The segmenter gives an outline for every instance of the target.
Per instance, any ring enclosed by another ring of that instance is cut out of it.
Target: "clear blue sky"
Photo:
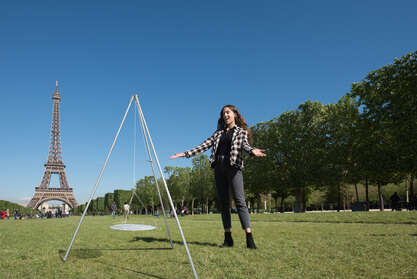
[[[33,195],[35,186],[39,185],[48,153],[52,104],[51,96],[55,88],[55,80],[59,80],[62,99],[61,106],[61,128],[63,157],[69,182],[79,203],[88,199],[131,95],[138,92],[162,165],[188,166],[192,160],[182,159],[171,161],[167,158],[174,152],[181,152],[198,144],[214,131],[219,112],[223,105],[231,103],[237,106],[250,125],[269,120],[285,111],[295,109],[307,99],[334,104],[350,89],[352,82],[359,81],[368,73],[417,48],[417,1],[112,1],[3,1],[0,5],[0,199],[22,202]],[[133,113],[131,113],[99,187],[98,196],[117,188],[128,189],[132,186],[134,174],[137,179],[151,174],[149,166],[145,161],[142,137],[137,138],[136,170],[133,172]]]

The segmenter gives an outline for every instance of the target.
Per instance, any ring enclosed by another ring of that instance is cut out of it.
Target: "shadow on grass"
[[[70,255],[71,253],[71,256],[81,259],[86,259],[97,258],[102,256],[102,252],[98,250],[92,249],[83,248],[79,249],[72,249]],[[62,260],[66,252],[67,251],[59,249],[58,252]]]
[[[132,242],[138,241],[151,242],[165,242],[169,243],[170,242],[169,239],[160,238],[148,237],[134,237],[133,239],[128,242]],[[211,243],[205,242],[201,242],[195,241],[189,242],[187,241],[188,244],[198,245],[205,246],[218,247],[219,245]],[[171,241],[175,244],[183,245],[183,242],[181,241]]]
[[[118,249],[110,248],[106,248],[102,249],[96,248],[91,249],[89,248],[85,248],[81,249],[72,249],[70,255],[77,258],[82,259],[94,259],[93,261],[106,266],[110,266],[116,269],[132,272],[145,276],[152,278],[162,279],[166,279],[166,278],[151,274],[143,272],[129,268],[120,266],[95,259],[93,258],[98,258],[102,256],[101,250],[117,250],[121,251],[136,250],[171,250],[171,248],[128,248],[124,249],[116,248]],[[65,250],[60,249],[58,252],[62,261],[65,254]]]
[[[111,263],[103,262],[96,260],[94,261],[96,262],[105,265],[106,267],[111,266],[111,267],[125,271],[129,271],[132,272],[145,276],[153,278],[162,279],[166,279],[166,278],[151,274],[135,270],[134,270],[130,268],[123,267],[112,264]]]
[[[258,223],[256,222],[265,223],[278,223],[282,222],[293,223],[318,223],[327,224],[325,223],[332,224],[367,224],[374,225],[372,224],[397,225],[416,225],[415,221],[393,222],[383,222],[361,221],[349,221],[339,220],[341,221],[335,220],[251,220],[251,223]]]
[[[390,236],[388,237],[395,236],[402,236],[399,234],[372,234],[370,236],[383,237]],[[409,236],[412,236],[417,237],[417,233],[415,234],[409,234]]]
[[[102,256],[102,252],[100,251],[136,251],[157,250],[172,250],[172,248],[83,248],[79,249],[71,249],[70,254],[72,256],[81,259],[85,259],[98,258]],[[66,252],[65,250],[60,249],[58,252],[62,261]]]

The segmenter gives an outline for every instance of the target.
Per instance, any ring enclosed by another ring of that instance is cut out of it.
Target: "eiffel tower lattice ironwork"
[[[58,82],[56,82],[56,89],[52,96],[53,104],[51,138],[48,157],[48,161],[44,164],[45,170],[43,177],[39,186],[35,188],[35,193],[31,200],[27,206],[36,209],[46,201],[51,200],[59,200],[65,203],[72,208],[76,207],[78,204],[73,194],[73,189],[69,187],[69,186],[65,172],[65,167],[66,167],[62,161],[62,154],[60,138],[60,101],[61,97],[58,88]],[[60,188],[50,188],[51,174],[56,174],[59,176]]]

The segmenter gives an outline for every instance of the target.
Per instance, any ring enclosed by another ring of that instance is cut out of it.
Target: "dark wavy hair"
[[[246,122],[238,110],[234,105],[226,105],[221,109],[220,113],[220,117],[218,121],[217,127],[218,131],[220,129],[225,129],[227,126],[223,118],[223,113],[225,108],[228,108],[233,111],[233,112],[235,116],[235,123],[237,126],[246,130],[248,134],[248,138],[249,144],[252,144],[253,140],[252,139],[252,135],[251,131]]]

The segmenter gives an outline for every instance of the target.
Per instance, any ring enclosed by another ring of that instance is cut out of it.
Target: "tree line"
[[[414,184],[417,168],[417,52],[412,52],[388,65],[370,73],[361,81],[352,85],[351,91],[345,95],[335,104],[324,105],[319,102],[308,101],[300,105],[296,110],[288,111],[269,121],[257,124],[253,129],[255,145],[265,147],[269,156],[265,159],[250,158],[246,172],[246,183],[252,193],[256,195],[260,193],[271,193],[284,199],[290,195],[295,196],[295,212],[303,212],[306,208],[306,203],[309,193],[316,189],[337,195],[340,209],[341,196],[347,185],[365,184],[366,190],[366,202],[369,203],[368,190],[369,184],[377,185],[379,208],[384,209],[382,187],[390,183],[398,183],[404,180],[408,181],[412,207],[415,203]]]
[[[16,211],[20,214],[30,215],[34,215],[38,212],[37,211],[30,208],[27,208],[19,204],[4,200],[0,200],[0,210],[4,210],[5,212],[8,208],[10,216],[14,216],[13,215]]]
[[[362,81],[352,84],[351,91],[347,93],[335,104],[325,104],[315,101],[307,101],[294,110],[287,111],[268,121],[259,123],[252,127],[254,146],[265,149],[268,156],[264,158],[246,157],[244,174],[246,195],[250,207],[260,207],[260,201],[268,197],[280,202],[279,209],[284,210],[286,201],[292,200],[292,209],[296,212],[304,212],[313,192],[323,193],[329,201],[336,201],[338,209],[342,208],[343,197],[352,185],[355,190],[355,200],[359,202],[358,185],[365,185],[365,201],[369,207],[369,189],[371,185],[377,187],[379,209],[384,210],[383,187],[388,184],[406,183],[410,198],[409,208],[414,208],[416,204],[414,185],[417,169],[417,51],[394,60],[392,63],[370,73]],[[206,155],[193,157],[192,167],[166,167],[165,172],[170,193],[178,209],[186,206],[192,210],[196,209],[206,213],[216,210],[214,175]],[[147,176],[137,182],[132,201],[132,208],[138,212],[154,212],[160,203],[155,184],[159,184],[164,201],[166,201],[162,182]],[[132,197],[132,191],[117,190],[93,201],[92,209],[110,210],[112,203],[116,201],[118,208]]]

